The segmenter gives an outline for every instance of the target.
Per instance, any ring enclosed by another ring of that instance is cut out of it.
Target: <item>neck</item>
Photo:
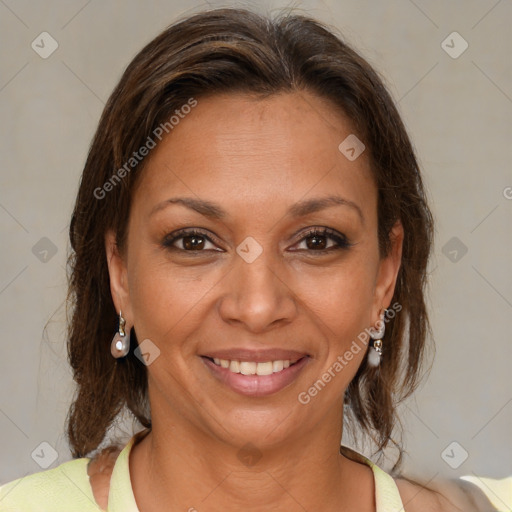
[[[374,510],[373,474],[369,467],[346,458],[339,453],[341,429],[329,429],[327,422],[316,427],[310,438],[289,438],[274,445],[249,442],[241,446],[234,446],[223,440],[215,438],[184,423],[174,422],[171,428],[166,427],[169,423],[157,422],[150,433],[132,448],[130,456],[130,470],[135,498],[141,512],[154,512],[177,510],[205,512],[217,510],[230,511],[290,511],[318,510],[338,512],[345,510]]]

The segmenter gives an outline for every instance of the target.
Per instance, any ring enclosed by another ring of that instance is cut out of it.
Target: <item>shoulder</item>
[[[512,476],[505,477],[500,479],[486,477],[482,477],[474,475],[461,476],[461,480],[474,489],[478,488],[478,489],[492,504],[496,508],[492,510],[512,510]]]
[[[443,508],[439,496],[435,492],[420,485],[405,479],[397,478],[395,482],[400,494],[404,507],[407,512],[442,512],[452,509]]]
[[[461,480],[451,480],[445,479],[432,482],[427,485],[421,484],[402,477],[395,479],[406,512],[453,512],[462,510],[465,512],[489,512],[496,510],[479,489]]]
[[[95,500],[103,509],[107,509],[110,484],[112,473],[117,459],[122,449],[112,444],[110,447],[106,448],[92,459],[88,467],[89,480]]]
[[[100,511],[94,499],[87,472],[88,458],[79,458],[61,464],[55,468],[27,475],[0,486],[0,509],[4,512],[68,512],[72,509],[78,512],[96,512]]]

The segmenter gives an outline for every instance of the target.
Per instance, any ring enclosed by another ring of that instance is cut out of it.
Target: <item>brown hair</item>
[[[359,427],[376,442],[380,451],[387,446],[396,425],[396,402],[410,395],[418,384],[426,339],[430,329],[424,298],[427,263],[432,244],[433,224],[414,151],[398,112],[382,81],[369,64],[327,27],[308,17],[285,12],[272,19],[244,9],[217,9],[195,14],[172,25],[143,48],[128,66],[106,105],[88,154],[70,226],[71,253],[69,257],[69,303],[73,308],[69,329],[68,353],[78,390],[67,417],[69,443],[74,457],[84,456],[97,448],[119,412],[125,405],[144,427],[150,428],[146,367],[135,356],[136,338],[132,329],[132,347],[127,357],[117,360],[110,354],[110,343],[117,326],[117,314],[111,297],[104,238],[107,229],[115,230],[120,251],[124,247],[131,200],[136,179],[146,163],[146,159],[114,182],[115,175],[158,127],[191,98],[197,99],[217,93],[240,92],[266,96],[282,92],[310,91],[339,107],[351,120],[358,136],[366,145],[378,191],[378,234],[381,257],[390,249],[389,232],[399,218],[404,228],[402,261],[392,302],[402,306],[401,312],[388,321],[384,343],[384,358],[377,369],[368,366],[365,358],[346,392],[346,415],[352,428]],[[107,193],[97,193],[110,179],[112,184]]]

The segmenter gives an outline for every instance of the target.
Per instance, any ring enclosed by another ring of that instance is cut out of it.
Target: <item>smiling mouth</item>
[[[293,360],[278,360],[262,362],[257,362],[233,360],[214,358],[202,356],[216,365],[227,370],[232,373],[236,374],[265,376],[280,372],[285,369],[296,364],[307,356]]]
[[[299,378],[311,359],[309,355],[282,351],[283,355],[277,353],[273,357],[286,356],[293,357],[293,359],[272,359],[271,353],[265,358],[262,353],[254,353],[251,357],[262,359],[271,359],[266,361],[250,361],[251,355],[233,354],[233,357],[239,357],[239,359],[220,359],[215,354],[200,356],[213,377],[236,393],[256,398],[268,396],[283,390]]]

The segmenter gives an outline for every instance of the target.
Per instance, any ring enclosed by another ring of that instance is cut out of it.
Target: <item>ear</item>
[[[105,243],[106,255],[109,273],[111,294],[117,313],[121,312],[126,321],[127,329],[133,325],[133,320],[128,284],[128,279],[126,263],[123,257],[120,253],[116,240],[116,235],[112,230],[108,230],[105,236]]]
[[[401,263],[404,232],[401,222],[398,220],[393,227],[390,233],[391,248],[388,255],[380,260],[378,273],[375,285],[374,296],[374,308],[373,317],[379,320],[379,313],[382,307],[388,308],[392,300]]]

